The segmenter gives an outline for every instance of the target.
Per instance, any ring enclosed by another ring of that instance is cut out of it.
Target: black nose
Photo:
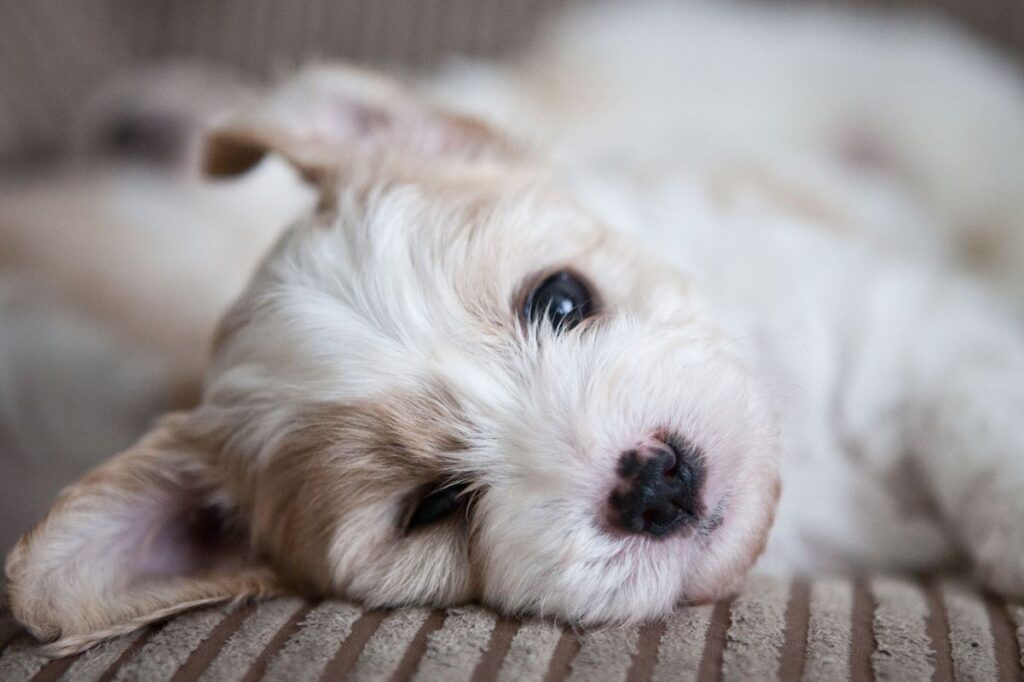
[[[632,533],[641,533],[656,537],[662,537],[674,531],[690,527],[698,521],[703,511],[700,494],[703,481],[702,459],[697,448],[684,439],[670,435],[622,453],[618,466],[619,484],[609,498],[612,522],[619,529]]]

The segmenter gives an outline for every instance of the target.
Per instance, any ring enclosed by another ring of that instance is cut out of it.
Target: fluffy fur
[[[142,441],[65,492],[44,522],[21,541],[7,564],[11,606],[22,621],[62,652],[195,603],[285,589],[345,595],[373,605],[448,604],[477,599],[505,611],[539,613],[589,625],[661,616],[679,602],[726,595],[754,564],[773,571],[936,570],[967,560],[984,584],[1005,594],[1024,594],[1024,335],[1008,304],[957,269],[960,228],[982,218],[994,235],[1015,235],[1012,184],[1022,155],[990,168],[997,141],[1010,145],[1023,101],[1019,79],[973,47],[959,48],[947,73],[946,30],[898,23],[894,41],[871,20],[847,26],[837,15],[760,15],[765,10],[695,6],[647,9],[642,42],[630,43],[614,9],[581,20],[583,40],[562,31],[534,53],[545,70],[525,66],[452,71],[431,85],[449,101],[489,102],[536,146],[433,103],[399,84],[342,68],[310,70],[212,134],[205,163],[216,174],[242,174],[276,151],[320,187],[320,206],[281,237],[219,327],[199,407],[169,419]],[[611,532],[605,522],[619,454],[663,429],[681,434],[703,452],[705,517],[693,531],[659,539]],[[575,331],[523,325],[517,313],[524,292],[544,274],[570,268],[593,284],[602,312]],[[899,81],[933,85],[903,99],[883,80],[873,100],[859,81],[798,79],[788,69],[827,39],[833,69],[875,66],[877,40]],[[408,533],[403,524],[424,487],[440,479],[465,482],[471,499],[466,514]],[[715,52],[763,67],[763,106],[722,106],[722,99],[749,90],[736,72],[701,71]],[[970,106],[947,118],[932,110],[950,85],[923,77],[936,70],[992,96],[983,120]],[[952,181],[976,166],[995,174],[974,186]],[[962,148],[954,141],[967,130],[980,144]],[[787,49],[767,49],[782,30]],[[993,281],[1016,266],[1006,257]],[[704,37],[689,46],[678,30]]]

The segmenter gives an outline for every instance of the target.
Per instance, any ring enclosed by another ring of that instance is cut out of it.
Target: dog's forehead
[[[388,336],[469,334],[484,339],[492,333],[506,333],[515,321],[510,309],[524,282],[548,270],[566,267],[586,269],[604,230],[578,209],[527,189],[510,194],[471,191],[429,192],[417,184],[378,188],[369,196],[340,203],[336,215],[323,217],[320,227],[306,231],[296,248],[302,255],[304,276],[314,278],[311,286],[337,298],[351,314]]]
[[[565,195],[544,184],[524,182],[515,177],[442,176],[425,181],[374,183],[361,191],[351,187],[339,196],[337,212],[326,217],[324,234],[340,237],[341,243],[325,244],[326,250],[349,250],[354,258],[350,272],[353,276],[383,279],[410,269],[435,281],[447,274],[451,280],[476,271],[485,271],[490,281],[501,281],[502,276],[522,277],[531,266],[542,267],[546,261],[572,262],[593,248],[605,229]]]
[[[333,206],[302,221],[284,237],[220,327],[209,384],[213,388],[231,387],[230,395],[242,395],[256,386],[290,402],[313,400],[359,401],[394,391],[414,392],[433,381],[448,382],[459,395],[485,396],[492,401],[515,395],[516,373],[529,372],[530,352],[522,343],[521,303],[531,286],[552,272],[568,269],[589,280],[605,314],[650,322],[675,316],[689,305],[685,284],[676,273],[608,229],[571,198],[547,185],[495,177],[439,174],[437,178],[378,178],[364,184],[349,180]]]
[[[569,266],[585,271],[596,268],[605,234],[604,228],[570,202],[540,188],[518,184],[504,190],[489,183],[463,182],[442,187],[412,182],[377,183],[341,191],[335,208],[313,215],[291,229],[268,258],[247,291],[220,325],[215,352],[218,368],[256,363],[300,379],[305,386],[330,376],[334,387],[362,384],[362,389],[346,398],[365,397],[367,381],[377,386],[419,384],[415,374],[429,371],[429,365],[509,343],[518,329],[514,302],[527,282],[548,270]]]

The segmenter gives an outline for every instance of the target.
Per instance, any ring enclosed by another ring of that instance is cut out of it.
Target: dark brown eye
[[[448,483],[436,483],[426,487],[421,491],[421,495],[405,527],[406,532],[410,532],[446,519],[456,512],[464,508],[466,483],[446,482]]]
[[[546,317],[555,331],[568,331],[596,313],[597,306],[593,295],[589,288],[581,279],[569,272],[561,271],[547,277],[531,290],[526,298],[523,309],[523,314],[528,324],[537,324]]]

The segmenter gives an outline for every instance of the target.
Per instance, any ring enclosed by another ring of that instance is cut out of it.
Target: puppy
[[[46,518],[17,545],[7,562],[9,603],[17,617],[61,654],[198,604],[289,590],[346,596],[373,606],[481,601],[506,612],[541,614],[588,625],[659,617],[681,603],[726,595],[763,555],[762,570],[930,570],[968,561],[984,584],[1007,595],[1024,593],[1024,424],[1024,333],[999,300],[937,258],[894,255],[860,232],[856,204],[880,197],[862,186],[823,214],[796,200],[769,171],[762,202],[727,184],[727,202],[716,165],[694,158],[645,174],[583,154],[550,156],[481,121],[449,110],[394,82],[341,68],[310,71],[286,84],[264,105],[213,131],[204,161],[211,175],[250,173],[270,151],[284,157],[319,189],[319,206],[281,237],[218,328],[199,407],[168,416],[144,439],[63,492]]]

